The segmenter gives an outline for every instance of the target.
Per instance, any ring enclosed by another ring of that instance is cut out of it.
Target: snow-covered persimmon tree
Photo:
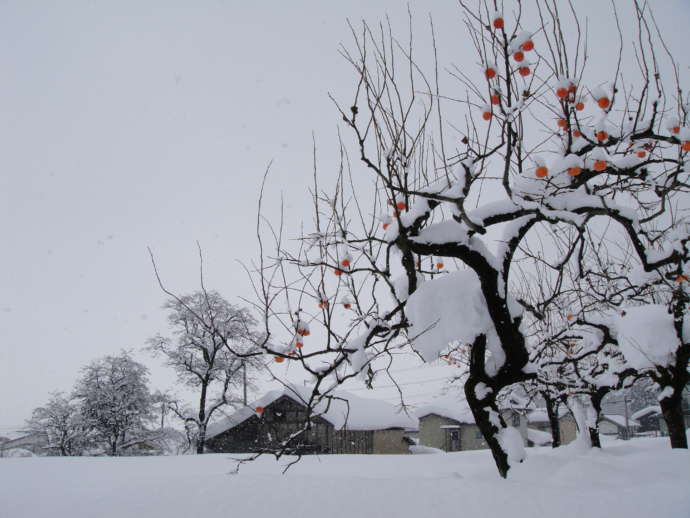
[[[448,69],[457,81],[442,91],[436,39],[432,22],[430,50],[436,66],[427,75],[418,64],[412,38],[401,44],[388,27],[352,29],[354,46],[341,52],[353,68],[356,84],[351,101],[335,103],[354,142],[356,163],[344,138],[340,168],[332,191],[321,190],[315,173],[313,228],[302,236],[300,250],[290,250],[279,231],[274,232],[277,254],[263,255],[256,288],[265,317],[266,341],[262,346],[280,363],[299,362],[314,378],[313,401],[325,399],[335,386],[356,375],[375,385],[400,348],[410,347],[426,361],[434,361],[450,346],[464,348],[469,361],[464,394],[502,476],[525,457],[520,435],[501,418],[496,399],[501,389],[536,377],[536,367],[531,361],[527,318],[541,313],[553,300],[523,300],[511,274],[522,253],[521,246],[551,231],[568,235],[560,268],[590,268],[584,260],[588,234],[600,236],[610,249],[628,250],[641,269],[674,283],[673,318],[677,341],[666,344],[685,370],[687,339],[683,334],[688,290],[687,158],[690,147],[690,130],[676,63],[665,46],[647,6],[631,3],[631,26],[623,29],[620,13],[611,12],[612,26],[619,26],[620,44],[598,48],[607,67],[590,66],[589,47],[573,4],[547,1],[529,5],[483,1],[472,7],[461,1],[466,41],[474,47],[476,58]],[[632,67],[628,72],[622,46],[632,40]],[[659,306],[638,309],[651,315]]]
[[[683,262],[677,270],[661,269],[644,270],[629,249],[624,251],[622,257],[598,246],[599,267],[583,273],[579,301],[571,306],[579,311],[572,319],[571,331],[583,330],[602,345],[589,347],[597,352],[609,350],[618,357],[619,370],[609,369],[599,372],[603,376],[599,383],[605,391],[608,384],[620,389],[622,380],[628,387],[631,381],[644,377],[651,379],[659,390],[658,397],[669,432],[671,446],[675,448],[688,448],[682,405],[682,393],[690,379],[688,364],[690,357],[690,318],[688,314],[687,281]],[[660,249],[687,251],[687,237],[675,242],[676,232],[658,235]],[[617,384],[613,374],[619,375]]]
[[[538,377],[537,384],[545,398],[563,402],[571,408],[576,405],[584,410],[580,415],[574,411],[575,418],[581,418],[577,423],[580,433],[591,446],[601,447],[598,425],[602,408],[602,401],[607,394],[630,386],[642,375],[628,366],[615,341],[607,340],[611,336],[597,327],[582,324],[567,328],[539,345],[539,349],[534,358],[537,367]]]
[[[530,352],[530,362],[535,366],[537,377],[524,385],[529,394],[537,394],[545,400],[550,417],[553,413],[552,407],[564,403],[574,412],[583,441],[600,448],[598,424],[604,397],[611,392],[630,387],[638,379],[645,375],[629,365],[610,329],[603,323],[612,314],[611,301],[602,300],[597,294],[608,291],[616,294],[620,300],[625,290],[617,290],[614,281],[606,286],[601,285],[609,261],[601,261],[602,249],[592,243],[590,233],[585,237],[576,254],[569,253],[576,239],[572,229],[563,228],[560,232],[541,232],[533,244],[528,238],[519,247],[523,259],[513,266],[514,276],[523,277],[512,287],[522,302],[528,308],[526,334]],[[555,438],[558,420],[552,415],[552,431]],[[602,286],[592,287],[592,282]]]
[[[645,271],[630,243],[621,243],[611,237],[607,228],[591,228],[583,238],[576,257],[563,265],[553,259],[549,260],[541,247],[537,252],[522,244],[521,249],[530,260],[531,278],[520,285],[521,296],[535,305],[530,319],[532,359],[537,368],[539,384],[562,394],[573,394],[589,408],[587,414],[594,417],[589,424],[592,443],[598,444],[596,426],[602,400],[609,392],[631,387],[638,379],[649,378],[656,385],[668,427],[672,447],[687,447],[681,406],[683,389],[688,383],[688,353],[686,280],[684,273],[662,268]],[[662,250],[682,249],[685,245],[674,241],[678,234],[672,231],[656,233],[657,249]],[[548,238],[553,239],[551,249],[562,255],[564,249],[558,244],[573,240],[567,236],[541,235],[540,246]],[[673,214],[669,216],[669,229],[684,225],[673,222]],[[520,265],[521,274],[528,275]]]

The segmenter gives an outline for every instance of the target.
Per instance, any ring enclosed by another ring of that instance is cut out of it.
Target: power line
[[[451,376],[447,375],[442,377],[436,378],[425,379],[417,381],[411,381],[397,384],[393,383],[385,385],[377,385],[373,386],[374,390],[378,389],[387,388],[395,388],[405,386],[420,384],[428,383],[436,381],[447,380],[451,379]],[[352,392],[366,390],[373,390],[366,387],[356,387],[358,388],[346,389],[348,392]]]
[[[437,395],[440,393],[437,391],[426,391],[428,392],[423,392],[411,394],[403,394],[403,399],[413,399],[423,397],[427,397],[433,395]],[[395,396],[391,396],[383,398],[375,398],[387,402],[396,401],[400,401],[400,394]]]

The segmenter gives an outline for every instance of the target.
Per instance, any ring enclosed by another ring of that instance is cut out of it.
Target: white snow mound
[[[492,325],[481,289],[479,280],[474,272],[467,270],[440,276],[423,284],[409,297],[406,307],[406,315],[412,327],[408,332],[414,347],[426,361],[432,361],[438,358],[439,353],[452,342],[472,343],[477,336],[492,329]]]
[[[616,317],[614,321],[619,344],[627,362],[634,368],[639,370],[653,368],[657,366],[669,366],[680,343],[674,327],[672,316],[664,305],[644,305],[634,307],[629,307],[624,310],[624,315]]]

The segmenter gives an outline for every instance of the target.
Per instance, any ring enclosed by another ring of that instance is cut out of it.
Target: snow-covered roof
[[[656,405],[652,405],[641,409],[632,414],[632,418],[636,420],[647,416],[654,413],[661,414],[660,406]]]
[[[537,408],[528,410],[527,415],[527,419],[528,423],[542,423],[549,422],[548,414],[546,408]],[[567,409],[560,407],[558,413],[559,419],[568,413]]]
[[[531,411],[527,414],[527,419],[528,423],[535,423],[548,422],[549,420],[548,415],[546,409],[538,408],[540,409],[535,409]]]
[[[435,400],[429,404],[419,408],[416,413],[417,417],[421,419],[427,415],[434,414],[454,420],[459,423],[474,424],[475,422],[474,417],[466,402],[452,397],[443,397]],[[514,409],[520,413],[526,413],[528,424],[541,423],[548,422],[548,415],[545,408],[534,408],[532,409]],[[564,416],[568,411],[563,408],[559,408],[559,418]],[[509,410],[509,408],[505,408],[501,410]]]
[[[441,397],[424,406],[420,407],[416,412],[416,416],[420,419],[424,417],[432,414],[451,419],[459,423],[470,424],[475,424],[475,419],[469,407],[466,402],[455,397]]]
[[[28,432],[24,430],[20,430],[4,430],[0,435],[0,443],[3,439],[8,440],[13,440],[18,438],[27,436]]]
[[[551,433],[543,431],[530,428],[527,428],[527,436],[528,440],[537,445],[544,445],[552,443],[552,437]]]
[[[16,437],[0,443],[3,449],[18,448],[29,446],[43,446],[48,440],[46,433],[28,433],[24,432]]]
[[[314,409],[314,415],[324,419],[333,425],[335,429],[360,430],[381,430],[393,428],[402,428],[408,430],[415,430],[419,427],[417,418],[406,414],[397,407],[384,401],[359,397],[347,392],[337,391],[332,394],[339,399],[332,399],[328,405],[325,401],[318,404]],[[270,391],[247,407],[241,408],[226,418],[208,427],[207,434],[208,439],[220,434],[234,427],[256,415],[255,408],[260,407],[267,407],[283,396],[288,397],[294,401],[306,406],[312,394],[312,388],[293,385],[287,385],[281,390]]]
[[[620,427],[626,427],[626,421],[624,416],[613,414],[603,414],[600,419],[605,419],[615,424]],[[629,418],[628,421],[628,425],[631,427],[638,427],[641,425],[635,419]]]

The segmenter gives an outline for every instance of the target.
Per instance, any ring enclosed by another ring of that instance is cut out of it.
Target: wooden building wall
[[[306,420],[306,407],[297,403],[290,398],[283,396],[264,409],[262,416],[255,415],[234,427],[208,440],[207,445],[211,451],[232,453],[255,452],[267,449],[277,448],[292,435],[303,428]],[[291,445],[302,453],[328,453],[333,435],[333,426],[322,418],[312,418],[312,427]]]
[[[303,428],[306,418],[306,407],[284,395],[266,407],[261,417],[255,415],[234,427],[208,440],[206,445],[210,451],[228,453],[245,453],[277,448],[294,433]],[[316,417],[312,419],[312,427],[292,445],[301,453],[330,453],[363,454],[379,453],[375,447],[375,443],[382,453],[406,453],[406,446],[402,449],[396,445],[402,443],[403,430],[335,430],[332,424],[322,418]]]

